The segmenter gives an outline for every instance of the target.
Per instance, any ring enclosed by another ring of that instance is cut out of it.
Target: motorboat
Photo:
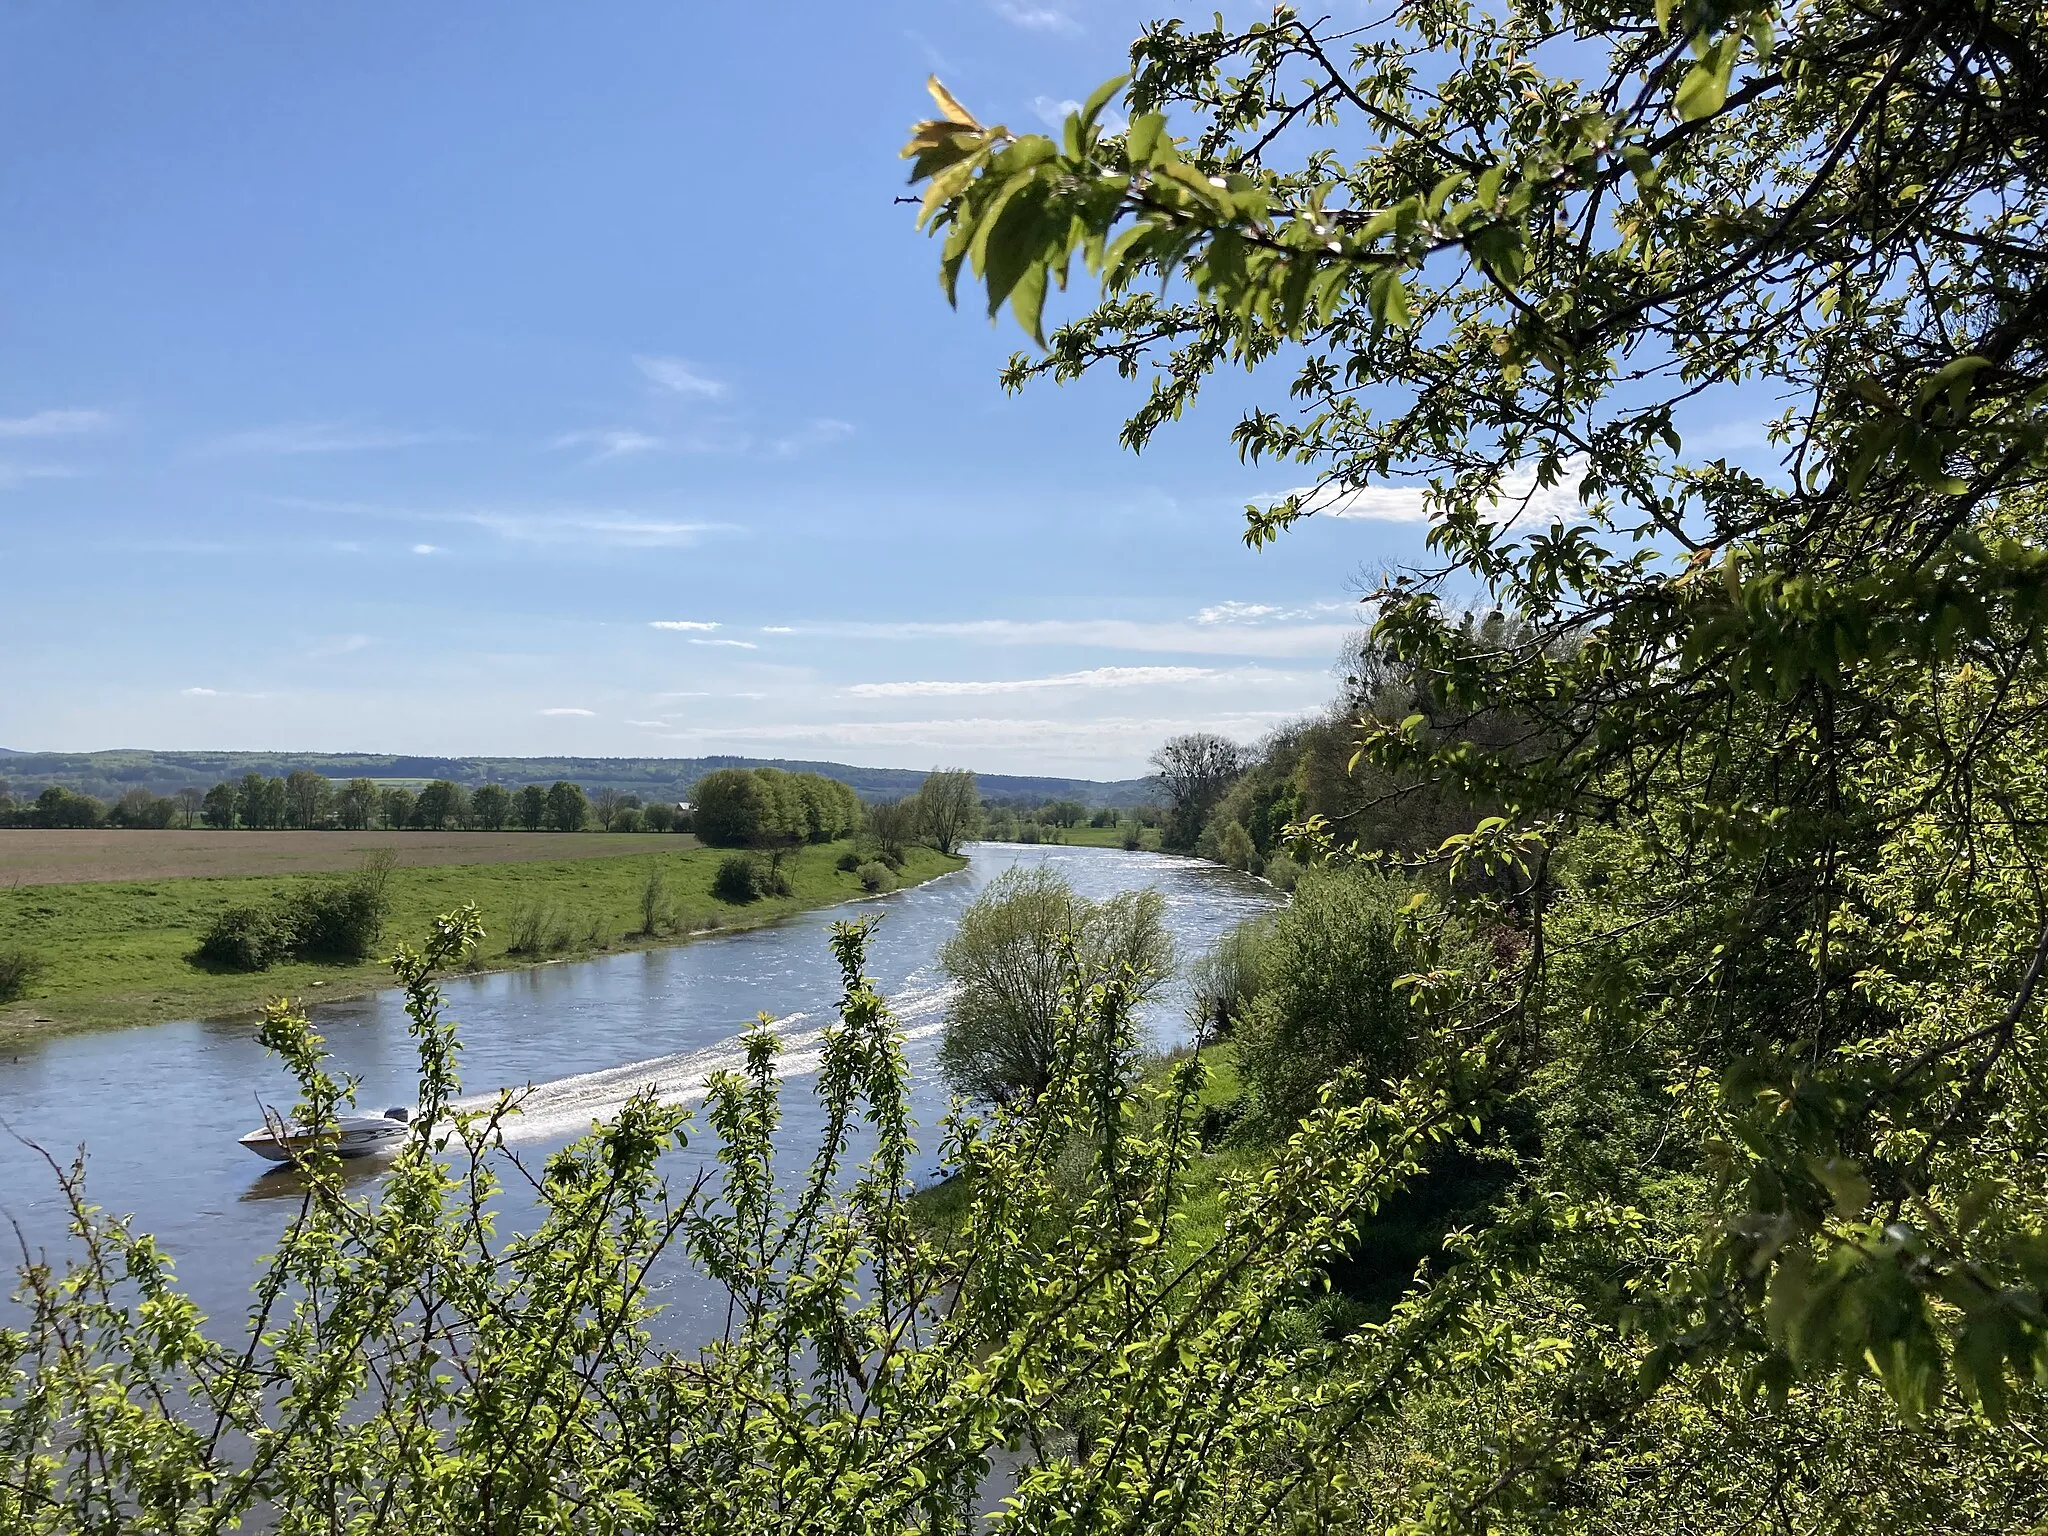
[[[311,1130],[267,1124],[240,1137],[240,1144],[262,1158],[279,1163],[292,1162],[323,1144],[338,1158],[357,1158],[392,1149],[406,1136],[411,1116],[407,1108],[391,1108],[376,1116],[348,1116],[337,1119],[330,1132],[318,1133]]]

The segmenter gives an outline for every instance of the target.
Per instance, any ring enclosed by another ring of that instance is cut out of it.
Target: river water
[[[532,1086],[508,1138],[518,1155],[537,1157],[577,1137],[651,1083],[674,1101],[693,1101],[707,1072],[740,1064],[739,1033],[761,1011],[775,1016],[783,1041],[784,1121],[778,1144],[787,1183],[801,1176],[821,1123],[812,1094],[815,1031],[833,1020],[839,980],[826,943],[833,920],[879,914],[868,962],[904,1033],[926,1173],[931,1171],[949,1095],[934,1070],[946,993],[935,959],[963,909],[988,882],[1015,864],[1049,864],[1090,899],[1148,886],[1160,891],[1184,968],[1225,930],[1277,900],[1270,887],[1228,869],[1168,856],[1101,849],[972,844],[968,868],[906,892],[810,913],[766,929],[704,937],[678,946],[445,982],[446,1014],[461,1022],[461,1070],[469,1102],[488,1102],[500,1088]],[[66,1216],[41,1148],[65,1163],[83,1146],[91,1201],[154,1234],[175,1260],[180,1286],[216,1319],[240,1312],[261,1261],[297,1207],[297,1182],[235,1144],[261,1118],[260,1103],[290,1108],[294,1086],[242,1021],[173,1023],[49,1039],[0,1059],[0,1222],[12,1220],[31,1249],[62,1259]],[[359,1103],[370,1112],[413,1101],[415,1060],[397,992],[312,1007],[336,1070],[360,1077]],[[687,1273],[663,1284],[664,1332],[677,1341],[702,1333],[722,1299]],[[1144,1020],[1162,1048],[1184,1039],[1185,981],[1148,1004]],[[681,1185],[709,1154],[709,1129],[696,1125],[670,1176]],[[532,1213],[509,1188],[500,1207],[499,1232],[515,1231]],[[19,1261],[12,1233],[0,1228],[0,1271]],[[371,1161],[353,1175],[368,1189],[378,1176]]]

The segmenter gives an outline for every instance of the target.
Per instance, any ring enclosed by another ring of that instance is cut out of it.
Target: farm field
[[[710,895],[713,874],[728,853],[673,835],[449,834],[502,843],[527,842],[556,852],[551,860],[404,864],[391,871],[383,952],[400,939],[418,942],[432,918],[473,900],[481,911],[487,936],[471,968],[491,971],[685,939],[695,933],[760,926],[811,908],[852,900],[864,893],[856,875],[834,867],[850,842],[805,846],[784,858],[791,894],[732,906]],[[193,959],[202,931],[224,908],[257,904],[324,877],[313,873],[0,885],[0,950],[27,949],[46,967],[23,1000],[0,1008],[0,1042],[29,1033],[252,1013],[280,995],[326,999],[375,991],[390,983],[383,963],[295,962],[252,973],[212,968]],[[963,867],[966,860],[913,848],[898,879],[908,886]],[[645,932],[644,897],[658,872],[667,916],[652,934]],[[227,844],[292,834],[201,833],[194,836]],[[599,846],[588,856],[563,858],[560,851],[582,844]],[[428,842],[432,834],[399,833],[396,843]],[[347,843],[345,834],[310,833],[305,838]],[[148,834],[116,833],[116,843]]]
[[[698,846],[694,838],[678,834],[362,831],[91,830],[0,829],[0,888],[15,886],[232,877],[340,871],[358,867],[369,853],[387,849],[400,867],[542,862],[665,852]]]

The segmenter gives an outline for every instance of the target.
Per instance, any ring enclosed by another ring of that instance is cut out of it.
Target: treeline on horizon
[[[684,802],[651,801],[606,786],[592,793],[567,779],[515,788],[489,783],[474,788],[439,779],[414,790],[361,777],[338,783],[304,769],[280,778],[251,773],[207,789],[190,786],[166,797],[137,787],[111,805],[58,785],[47,786],[32,799],[16,799],[0,784],[0,826],[50,829],[203,827],[219,830],[333,830],[674,832],[691,830]]]
[[[485,784],[581,783],[591,795],[606,786],[648,802],[687,799],[692,786],[707,773],[721,769],[770,767],[793,773],[815,773],[848,784],[867,802],[914,795],[926,774],[920,769],[875,768],[832,762],[717,755],[697,758],[637,758],[441,756],[414,754],[332,754],[285,752],[162,752],[133,748],[85,753],[0,751],[0,778],[30,789],[27,799],[52,784],[112,805],[137,788],[171,799],[186,786],[239,781],[250,772],[279,779],[304,770],[340,783],[359,778],[414,786],[443,779],[473,790]],[[1134,806],[1150,797],[1147,780],[1096,781],[1055,776],[980,774],[979,783],[992,802],[1020,806],[1077,798],[1091,805]]]
[[[990,812],[969,769],[933,770],[910,796],[868,805],[849,784],[823,775],[767,767],[715,769],[691,788],[692,801],[651,801],[605,786],[590,794],[578,783],[467,786],[440,779],[413,790],[360,777],[339,783],[303,769],[281,777],[253,773],[203,789],[189,786],[168,797],[133,788],[111,805],[54,784],[31,798],[15,798],[0,781],[0,827],[79,830],[92,828],[343,831],[696,832],[709,846],[767,850],[845,839],[874,826],[893,865],[909,843],[927,841],[947,853],[986,826]],[[1076,802],[1060,802],[1043,814],[1070,815],[1069,826],[1089,813]]]

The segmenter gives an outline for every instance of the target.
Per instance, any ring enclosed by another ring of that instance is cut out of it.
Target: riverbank
[[[283,964],[261,972],[216,971],[192,959],[204,927],[224,908],[258,903],[317,880],[318,876],[260,876],[34,885],[0,889],[0,949],[25,948],[42,959],[45,969],[26,998],[0,1009],[0,1048],[26,1037],[186,1018],[222,1018],[252,1014],[278,995],[330,1000],[373,992],[391,984],[382,962]],[[417,941],[432,917],[473,900],[482,913],[487,936],[470,969],[481,972],[516,969],[608,952],[673,944],[703,933],[761,927],[803,911],[857,899],[864,891],[856,874],[835,867],[850,842],[806,846],[783,859],[790,894],[732,906],[710,895],[712,878],[725,850],[682,847],[652,838],[640,857],[619,857],[609,844],[600,855],[546,861],[403,867],[391,870],[385,942]],[[964,867],[966,860],[915,847],[898,878],[904,886],[917,884]],[[667,916],[653,934],[645,932],[644,900],[651,876],[658,872]],[[520,928],[545,936],[536,952],[511,952]]]

